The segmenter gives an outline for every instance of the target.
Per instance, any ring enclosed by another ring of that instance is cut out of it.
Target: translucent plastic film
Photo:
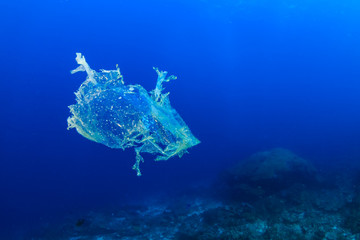
[[[134,147],[136,154],[136,161],[132,169],[137,170],[137,176],[141,175],[139,165],[143,160],[141,153],[146,152],[156,155],[155,160],[166,160],[176,155],[180,157],[191,147],[201,142],[193,136],[190,130],[178,113],[171,106],[169,100],[168,93],[163,93],[163,83],[177,78],[171,75],[167,77],[167,71],[160,71],[156,68],[154,68],[158,76],[156,88],[148,93],[141,85],[125,85],[119,67],[115,70],[101,70],[98,72],[90,68],[85,59],[80,53],[77,53],[76,61],[80,66],[71,72],[72,73],[83,71],[87,72],[87,77],[75,94],[77,103],[73,105],[69,106],[72,116],[68,117],[68,129],[75,127],[79,134],[91,140],[105,145],[112,148],[119,148],[123,149]]]

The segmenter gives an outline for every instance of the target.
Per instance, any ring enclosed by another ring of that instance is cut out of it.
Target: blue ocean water
[[[278,147],[287,148],[312,161],[320,170],[356,168],[360,159],[360,2],[352,0],[337,1],[261,0],[250,1],[242,0],[157,0],[153,1],[135,0],[92,0],[16,1],[2,0],[0,4],[0,62],[2,90],[0,96],[1,103],[0,166],[0,239],[26,239],[23,235],[47,221],[57,221],[67,214],[107,208],[125,203],[136,203],[155,196],[176,194],[192,187],[209,184],[225,169],[254,153]],[[83,138],[74,130],[67,131],[68,106],[75,103],[75,92],[86,77],[82,72],[72,76],[69,71],[76,68],[75,52],[82,52],[93,69],[114,69],[118,63],[126,83],[140,84],[149,91],[155,87],[156,75],[152,68],[157,67],[179,77],[167,85],[171,103],[185,121],[193,133],[201,142],[181,158],[174,158],[164,162],[154,162],[152,155],[146,155],[142,170],[143,176],[137,177],[132,168],[136,154],[130,149],[125,151],[111,149]]]

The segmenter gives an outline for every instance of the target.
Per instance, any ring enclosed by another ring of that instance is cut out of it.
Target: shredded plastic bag
[[[140,153],[145,152],[156,155],[156,160],[166,160],[176,155],[180,157],[187,152],[187,149],[200,143],[198,139],[193,136],[190,130],[178,113],[171,106],[168,97],[169,93],[163,93],[163,83],[177,78],[172,75],[167,77],[167,71],[160,71],[156,68],[154,68],[158,75],[156,88],[148,93],[141,85],[125,85],[119,67],[115,70],[101,70],[97,72],[89,67],[84,56],[77,52],[76,62],[81,66],[70,72],[75,73],[81,71],[86,71],[87,77],[75,94],[77,103],[69,107],[72,114],[68,119],[68,129],[75,128],[79,134],[91,140],[105,145],[111,148],[119,148],[123,149],[134,147],[136,154],[136,161],[132,169],[137,170],[137,176],[141,175],[139,164],[144,161]]]

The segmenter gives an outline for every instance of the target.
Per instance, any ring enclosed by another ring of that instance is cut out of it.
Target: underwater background
[[[0,239],[342,239],[359,239],[360,234],[360,2],[353,0],[270,0],[157,0],[153,1],[137,0],[56,0],[50,1],[0,0],[0,67],[1,71],[0,166]],[[152,68],[157,67],[179,78],[166,84],[172,107],[179,113],[194,134],[201,142],[181,158],[176,157],[156,163],[151,155],[144,155],[145,161],[141,166],[142,176],[138,177],[132,169],[135,157],[134,150],[112,149],[84,138],[72,129],[68,131],[66,121],[70,114],[68,106],[75,103],[75,92],[86,77],[85,73],[69,74],[76,66],[75,52],[81,52],[94,70],[114,69],[117,63],[127,84],[139,84],[149,91],[155,88],[157,75]],[[263,172],[271,168],[271,175]]]

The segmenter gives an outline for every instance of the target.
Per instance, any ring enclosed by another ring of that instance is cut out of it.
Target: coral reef
[[[136,239],[212,240],[218,239],[231,240],[237,239],[256,240],[280,239],[295,240],[353,240],[360,239],[360,201],[359,180],[348,172],[339,172],[330,176],[333,185],[324,187],[321,183],[320,171],[316,171],[310,162],[299,157],[285,149],[274,149],[266,152],[257,153],[220,176],[215,185],[225,187],[230,184],[223,193],[228,194],[203,197],[207,194],[200,195],[201,191],[213,191],[214,185],[210,185],[208,190],[198,189],[199,196],[194,195],[194,189],[189,190],[189,194],[183,194],[175,199],[165,198],[155,201],[138,205],[126,205],[113,209],[108,213],[100,211],[70,218],[64,224],[49,226],[31,235],[31,239],[43,240],[48,239],[56,240],[65,239],[79,240],[92,239],[119,239],[123,240]],[[291,173],[296,173],[303,178],[292,178]],[[270,185],[264,184],[265,180],[273,180]],[[310,185],[310,180],[316,181],[314,185]],[[237,188],[236,184],[248,186]],[[253,196],[243,198],[241,194]],[[237,194],[232,194],[228,191],[237,191]],[[281,181],[291,181],[286,185]],[[262,189],[255,194],[257,187]]]
[[[319,183],[318,179],[316,179],[316,171],[311,162],[296,155],[287,149],[277,148],[267,151],[261,152],[254,154],[247,159],[239,162],[236,166],[222,173],[217,187],[216,187],[221,195],[228,195],[230,200],[240,200],[247,201],[254,200],[265,197],[288,188],[296,184],[301,185],[313,186]]]

